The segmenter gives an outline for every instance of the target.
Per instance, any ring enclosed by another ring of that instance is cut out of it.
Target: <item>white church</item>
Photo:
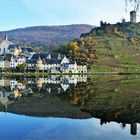
[[[0,44],[0,54],[15,54],[15,56],[17,52],[18,53],[17,56],[21,51],[21,47],[19,45],[12,42],[8,40],[7,35],[6,33],[5,36],[3,40]]]

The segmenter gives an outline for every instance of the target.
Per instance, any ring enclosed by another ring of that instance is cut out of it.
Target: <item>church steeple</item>
[[[5,33],[4,40],[6,40],[7,42],[8,39],[6,31]]]

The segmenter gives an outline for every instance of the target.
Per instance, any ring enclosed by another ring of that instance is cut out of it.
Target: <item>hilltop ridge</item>
[[[51,48],[56,47],[61,44],[68,42],[76,38],[79,38],[81,34],[81,33],[85,33],[90,31],[93,27],[92,25],[80,24],[73,24],[75,25],[70,25],[52,26],[36,26],[23,28],[6,31],[9,39],[10,40],[13,42],[15,42],[22,45],[27,45],[33,47],[41,47],[47,50]],[[0,40],[2,40],[5,35],[5,32],[0,32]]]
[[[73,41],[64,46],[61,46],[58,50],[58,52],[63,50],[63,52],[65,48],[65,52],[70,57],[78,61],[85,61],[89,63],[90,68],[91,72],[120,72],[124,73],[128,72],[134,72],[139,73],[140,69],[140,23],[123,22],[121,23],[112,24],[104,23],[101,20],[101,26],[96,28],[93,28],[89,33],[83,34],[81,35],[80,39],[73,40]]]

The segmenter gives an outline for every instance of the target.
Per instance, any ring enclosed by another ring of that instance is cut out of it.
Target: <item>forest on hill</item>
[[[90,31],[93,27],[94,26],[83,24],[76,24],[78,25],[73,25],[55,26],[39,26],[31,27],[16,29],[8,31],[7,30],[8,39],[12,41],[18,43],[22,45],[27,45],[27,46],[43,48],[43,49],[47,50],[51,48],[56,47],[61,44],[68,42],[76,38],[79,38],[81,34],[81,33],[85,33]],[[2,40],[4,38],[5,34],[5,32],[0,32],[0,40]]]

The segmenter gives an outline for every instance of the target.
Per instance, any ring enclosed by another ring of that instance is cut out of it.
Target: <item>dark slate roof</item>
[[[3,61],[4,59],[1,55],[0,57],[0,61]]]
[[[27,63],[36,63],[39,58],[41,58],[41,61],[42,59],[44,63],[49,64],[60,64],[62,60],[62,59],[63,58],[61,54],[59,59],[58,60],[59,54],[55,53],[48,53],[50,54],[47,53],[40,53],[38,54],[33,54],[33,55],[31,59],[32,60],[27,61]],[[48,57],[50,55],[51,55],[51,57],[49,60]]]
[[[46,61],[46,64],[60,64],[61,62],[61,60],[56,60],[50,59],[46,59],[45,63]]]
[[[9,45],[8,49],[11,50],[15,49],[16,48],[20,49],[19,48],[19,46],[14,44],[10,44],[12,45]]]
[[[51,59],[58,59],[58,54],[56,53],[50,53],[51,57]]]
[[[42,59],[47,59],[48,54],[44,53],[40,53],[42,54],[33,54],[32,58],[30,59],[39,59],[39,57]]]
[[[10,61],[12,56],[12,54],[5,54],[4,56],[4,60],[6,60]]]
[[[75,61],[71,60],[69,64],[75,64]]]
[[[22,48],[22,51],[25,52],[33,52],[32,48]]]
[[[77,65],[87,65],[87,63],[85,62],[77,62]]]
[[[64,56],[57,53],[48,53],[51,55],[51,59],[58,59],[60,55],[60,59],[62,59]]]
[[[36,64],[37,63],[37,59],[32,59],[30,60],[26,60],[26,63],[29,64]]]
[[[5,54],[0,56],[0,61],[6,60],[10,61],[12,56],[12,54]]]
[[[40,57],[42,59],[48,59],[49,54],[51,57],[51,59],[56,60],[58,59],[59,55],[60,54],[54,53],[40,53],[38,54],[34,54],[32,57],[32,59],[38,59]],[[64,58],[62,57],[64,56],[60,55],[60,59]]]

